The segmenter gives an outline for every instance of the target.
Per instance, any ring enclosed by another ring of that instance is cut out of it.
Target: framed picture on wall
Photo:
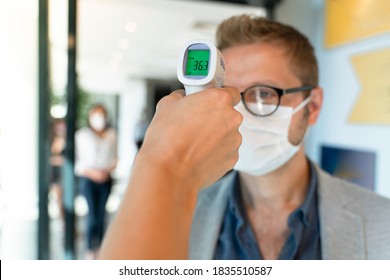
[[[349,149],[340,147],[322,146],[321,149],[321,167],[330,174],[345,180],[359,185],[373,191],[375,190],[375,170],[376,156],[375,152]]]

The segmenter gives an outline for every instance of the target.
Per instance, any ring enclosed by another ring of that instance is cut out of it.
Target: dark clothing
[[[80,177],[80,186],[82,194],[85,196],[89,209],[87,217],[87,248],[90,250],[95,250],[99,248],[103,238],[105,222],[105,208],[112,186],[112,180],[110,179],[104,183],[96,183],[85,177]]]
[[[318,180],[316,172],[312,163],[310,163],[310,179],[309,186],[306,198],[302,205],[291,213],[287,221],[290,233],[282,249],[278,258],[284,260],[303,259],[307,260],[314,259],[321,259],[321,249],[319,220],[317,190]],[[227,207],[216,248],[214,256],[215,259],[263,259],[259,250],[258,245],[244,208],[240,187],[238,172],[229,198]]]
[[[52,171],[51,174],[51,183],[56,183],[60,184],[61,182],[62,177],[61,175],[62,171],[62,167],[60,166],[53,165],[51,171]]]

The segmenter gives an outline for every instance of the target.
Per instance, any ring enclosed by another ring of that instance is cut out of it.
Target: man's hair
[[[286,56],[289,60],[291,69],[301,81],[303,85],[309,85],[318,86],[318,66],[313,47],[305,36],[292,27],[261,17],[246,15],[232,17],[224,21],[219,25],[216,36],[218,48],[221,50],[231,47],[255,43],[265,43],[274,45],[285,50]]]

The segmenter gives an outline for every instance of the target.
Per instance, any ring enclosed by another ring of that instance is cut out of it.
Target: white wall
[[[390,31],[386,34],[359,41],[330,49],[324,48],[324,26],[325,0],[285,0],[278,9],[276,15],[276,20],[292,25],[307,35],[315,47],[320,69],[320,85],[324,90],[324,105],[318,122],[311,132],[306,146],[308,155],[317,162],[320,160],[320,146],[325,145],[337,146],[361,150],[367,150],[375,152],[377,157],[376,168],[376,182],[375,191],[390,198],[390,173],[387,169],[390,165],[390,125],[374,125],[352,124],[346,121],[360,92],[359,83],[351,63],[351,57],[367,52],[390,47]],[[386,77],[390,77],[389,72]]]
[[[0,194],[4,203],[3,207],[0,211],[2,215],[2,224],[0,224],[0,259],[33,259],[37,258],[36,245],[37,241],[36,222],[38,214],[37,200],[37,125],[38,121],[37,110],[38,95],[37,88],[37,58],[38,52],[37,48],[38,28],[38,1],[24,0],[16,1],[3,1],[0,6],[0,76],[1,82],[0,105],[0,182],[2,190]]]
[[[146,80],[140,79],[128,79],[124,84],[121,91],[119,109],[119,125],[118,129],[119,133],[118,138],[118,151],[119,161],[117,169],[117,175],[118,177],[127,179],[135,157],[137,150],[135,143],[135,138],[134,134],[136,125],[141,115],[142,109],[146,106],[147,88]]]

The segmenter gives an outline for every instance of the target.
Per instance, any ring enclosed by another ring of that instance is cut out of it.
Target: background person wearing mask
[[[224,56],[226,67],[225,85],[237,88],[242,94],[242,100],[235,108],[244,116],[240,129],[243,139],[239,151],[239,159],[233,171],[213,186],[200,192],[191,233],[190,257],[194,259],[390,259],[390,200],[333,177],[323,171],[306,157],[303,142],[310,126],[315,124],[322,106],[323,91],[318,85],[318,71],[314,50],[306,37],[291,27],[262,18],[244,15],[231,18],[220,24],[217,33],[217,44]]]
[[[115,129],[109,126],[108,121],[108,115],[104,106],[97,104],[92,107],[89,111],[88,118],[88,126],[77,131],[75,136],[76,154],[75,172],[80,178],[80,190],[85,197],[88,205],[87,226],[87,249],[86,258],[91,259],[95,258],[103,237],[105,221],[105,208],[112,186],[112,181],[111,174],[117,163],[117,137]]]

